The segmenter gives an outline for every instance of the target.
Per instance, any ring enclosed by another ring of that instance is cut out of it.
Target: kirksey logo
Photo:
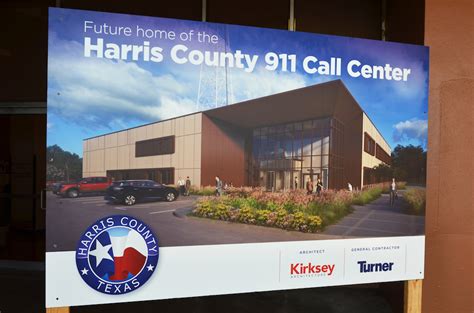
[[[76,251],[76,263],[79,273],[84,281],[91,287],[100,292],[108,294],[124,294],[135,290],[145,283],[155,271],[159,257],[158,240],[146,224],[133,217],[121,215],[105,217],[89,227],[84,233],[81,238]]]
[[[359,264],[359,269],[361,273],[377,272],[381,272],[392,271],[394,264],[393,262],[379,263],[367,263],[367,261],[358,261],[357,264]]]
[[[331,276],[333,273],[335,266],[335,264],[320,265],[321,264],[315,265],[310,262],[306,264],[300,263],[294,263],[290,264],[290,274],[293,275],[315,275],[320,274],[317,276],[325,276],[323,275]]]

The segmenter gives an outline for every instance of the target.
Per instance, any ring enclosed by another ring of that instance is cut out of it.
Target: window
[[[175,136],[169,136],[153,139],[141,141],[137,141],[135,145],[135,157],[141,157],[161,155],[169,154],[173,154],[175,151]]]
[[[374,156],[375,154],[375,140],[366,133],[364,133],[364,151]]]
[[[149,169],[145,169],[123,170],[112,170],[107,171],[107,176],[115,180],[144,180],[151,181],[163,184],[174,184],[174,168],[151,168]]]
[[[338,163],[331,164],[331,168],[336,166],[342,176],[343,160],[342,156],[343,150],[343,125],[334,118],[321,118],[292,123],[269,126],[253,130],[252,155],[250,162],[249,175],[252,184],[256,186],[262,186],[272,190],[295,188],[294,181],[298,182],[299,186],[303,188],[307,175],[315,175],[319,173],[322,178],[324,170],[327,176],[332,172],[329,168],[331,160],[337,159]],[[272,171],[275,178],[270,187],[267,179]],[[339,185],[342,186],[342,177]]]
[[[389,165],[391,164],[391,157],[380,145],[376,144],[376,158],[385,163]]]

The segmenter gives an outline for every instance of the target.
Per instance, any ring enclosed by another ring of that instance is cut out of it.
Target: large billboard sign
[[[423,46],[250,27],[54,8],[49,11],[48,98],[46,305],[50,307],[110,303],[415,279],[424,277],[424,214],[428,79],[428,48]]]

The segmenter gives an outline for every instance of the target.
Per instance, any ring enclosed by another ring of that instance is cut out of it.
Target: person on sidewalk
[[[185,195],[188,196],[189,196],[190,192],[191,185],[191,181],[189,177],[188,175],[185,183]]]
[[[307,195],[311,195],[312,194],[314,190],[314,186],[311,178],[308,178],[308,181],[306,183],[306,187]]]
[[[215,181],[216,179],[216,196],[221,196],[223,191],[223,183],[219,176],[216,176]]]
[[[185,183],[184,181],[180,176],[179,179],[177,183],[179,192],[180,195],[184,195],[185,193]]]
[[[322,189],[323,191],[323,185],[321,181],[322,180],[318,178],[316,188],[316,192],[319,197],[321,194]]]
[[[393,206],[396,198],[397,196],[397,188],[395,178],[392,178],[392,181],[390,185],[390,206]]]

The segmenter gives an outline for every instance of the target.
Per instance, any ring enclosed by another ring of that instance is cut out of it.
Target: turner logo
[[[104,218],[89,227],[82,236],[76,250],[76,263],[80,276],[89,286],[98,291],[107,294],[124,294],[135,290],[141,286],[149,279],[156,269],[158,258],[158,241],[148,226],[137,219],[122,215],[117,215]]]
[[[379,263],[368,263],[365,261],[358,261],[357,264],[359,265],[359,269],[361,273],[379,272],[383,272],[392,271],[394,264],[393,262]]]
[[[335,264],[331,264],[323,265],[318,264],[316,265],[310,262],[305,264],[303,263],[294,263],[290,264],[290,275],[293,275],[295,277],[299,277],[300,275],[309,276],[331,276],[335,268]]]

